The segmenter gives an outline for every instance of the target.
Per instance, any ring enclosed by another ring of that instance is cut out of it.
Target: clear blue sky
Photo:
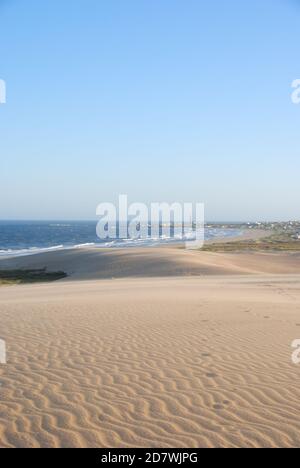
[[[97,204],[103,201],[114,201],[119,193],[127,193],[131,201],[205,201],[207,220],[283,219],[300,218],[300,107],[291,103],[291,82],[300,77],[300,2],[296,0],[207,1],[199,0],[0,0],[0,77],[7,82],[7,104],[0,106],[0,219],[67,219],[94,218]]]

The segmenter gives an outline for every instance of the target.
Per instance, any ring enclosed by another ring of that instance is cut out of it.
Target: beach
[[[300,443],[300,367],[292,363],[292,341],[300,337],[300,282],[298,253],[210,253],[165,248],[109,250],[89,249],[54,252],[0,261],[2,268],[47,268],[51,271],[65,270],[69,277],[52,283],[8,286],[0,287],[0,335],[7,345],[7,364],[0,366],[1,399],[0,406],[0,447],[297,447]]]
[[[300,1],[138,1],[0,1],[1,30],[0,109],[1,168],[0,201],[0,448],[97,448],[97,463],[169,463],[181,465],[200,461],[200,448],[300,448],[300,260],[299,171],[300,80],[298,63]]]

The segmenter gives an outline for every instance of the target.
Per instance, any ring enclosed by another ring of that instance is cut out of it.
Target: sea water
[[[70,249],[74,248],[81,249],[90,247],[107,248],[127,248],[141,246],[153,247],[170,243],[182,242],[194,234],[189,233],[185,236],[165,236],[158,238],[153,238],[149,235],[148,239],[119,239],[121,238],[101,240],[97,237],[96,230],[97,221],[0,221],[0,257],[19,256],[55,250]],[[210,226],[205,228],[205,239],[219,239],[238,236],[242,234],[240,229],[231,229]],[[152,228],[149,225],[149,234]]]

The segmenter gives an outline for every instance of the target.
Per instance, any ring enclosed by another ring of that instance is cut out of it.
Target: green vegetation
[[[255,240],[234,241],[230,242],[206,244],[202,249],[203,251],[212,252],[254,252],[261,251],[284,252],[282,251],[291,252],[300,252],[300,240],[295,240],[289,235],[285,233],[281,232],[281,233],[278,232],[273,235],[259,239]]]
[[[42,283],[56,281],[67,277],[66,273],[62,272],[47,272],[45,267],[45,269],[28,270],[0,270],[0,285],[25,284],[38,283]]]

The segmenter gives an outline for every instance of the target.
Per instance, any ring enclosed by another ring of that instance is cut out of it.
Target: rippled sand
[[[291,342],[300,336],[300,277],[292,271],[299,263],[296,255],[282,264],[292,263],[291,274],[282,275],[276,259],[276,276],[261,272],[262,258],[252,256],[247,265],[241,265],[242,257],[232,267],[236,275],[212,275],[214,264],[218,274],[220,262],[233,263],[233,257],[211,255],[210,276],[133,278],[79,281],[74,270],[74,279],[45,285],[0,287],[0,337],[6,340],[8,364],[0,367],[0,447],[274,447],[300,446],[300,367],[291,363]],[[256,275],[237,275],[241,267],[260,272]],[[264,268],[269,268],[275,259],[267,256]],[[112,265],[119,262],[112,254]],[[209,254],[205,258],[207,269]]]

